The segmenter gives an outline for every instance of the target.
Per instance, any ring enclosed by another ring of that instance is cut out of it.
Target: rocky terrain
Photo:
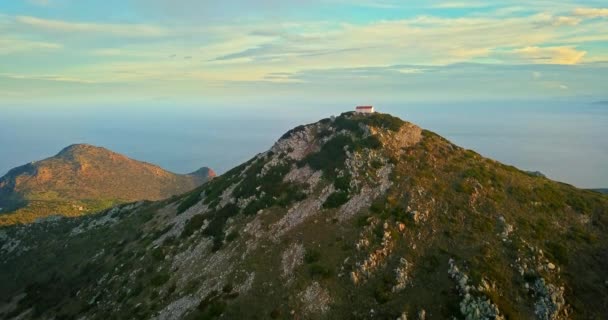
[[[13,226],[0,230],[0,319],[422,319],[603,319],[608,312],[608,197],[560,183],[504,165],[457,146],[431,132],[386,114],[362,115],[347,113],[290,130],[269,150],[184,195],[157,202],[138,202],[120,205],[97,214],[74,219],[57,218],[27,227]]]
[[[77,216],[106,209],[117,204],[143,200],[159,200],[189,191],[200,185],[216,174],[206,167],[188,175],[174,174],[154,165],[130,159],[107,149],[79,143],[65,148],[55,156],[12,169],[0,181],[0,226],[18,223],[28,223],[52,215]]]

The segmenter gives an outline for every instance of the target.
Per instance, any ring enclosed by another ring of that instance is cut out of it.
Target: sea
[[[318,105],[300,103],[270,104],[253,105],[218,105],[208,104],[137,106],[25,106],[0,108],[0,175],[17,166],[54,155],[69,144],[84,143],[102,146],[135,159],[153,163],[176,173],[188,173],[206,165],[220,174],[270,148],[283,133],[300,124],[310,123],[354,109],[355,105],[347,103]],[[560,101],[443,102],[439,103],[411,102],[386,102],[374,105],[378,111],[392,114],[443,136],[459,146],[474,150],[483,155],[524,170],[541,172],[550,178],[584,188],[608,188],[608,104],[570,100]]]

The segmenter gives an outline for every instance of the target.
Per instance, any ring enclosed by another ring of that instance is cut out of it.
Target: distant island
[[[38,219],[53,215],[70,216],[79,216],[108,208],[121,203],[143,200],[159,200],[189,191],[216,175],[210,168],[203,168],[186,175],[172,173],[155,165],[131,159],[125,156],[100,147],[84,144],[76,144],[65,148],[56,155],[46,159],[29,163],[11,170],[0,179],[0,226],[21,223],[30,223]]]

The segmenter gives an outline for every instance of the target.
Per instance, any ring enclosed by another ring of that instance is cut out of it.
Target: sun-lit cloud
[[[574,15],[582,17],[593,18],[604,17],[608,17],[608,8],[578,8],[574,10]]]
[[[517,49],[513,51],[518,57],[541,64],[547,63],[552,64],[562,64],[569,65],[578,63],[588,53],[585,51],[581,51],[571,47],[524,47],[526,48]]]

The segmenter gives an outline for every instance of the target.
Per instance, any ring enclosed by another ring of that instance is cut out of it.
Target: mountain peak
[[[126,318],[189,319],[243,319],[247,318],[350,319],[463,318],[470,319],[601,319],[608,311],[602,299],[608,294],[605,278],[608,244],[608,198],[511,167],[459,147],[436,134],[387,114],[344,114],[290,130],[268,150],[186,194],[160,202],[122,206],[67,224],[43,224],[42,235],[6,240],[23,246],[0,248],[0,261],[8,261],[9,270],[31,265],[20,277],[0,272],[0,300],[9,302],[17,315],[33,309],[34,318],[58,316],[90,318],[120,316]],[[54,256],[70,256],[70,264],[55,262]],[[73,295],[61,295],[56,292],[79,292]],[[18,304],[9,298],[24,297]],[[106,239],[112,239],[111,251]]]
[[[376,148],[381,147],[396,153],[402,149],[417,143],[422,139],[422,129],[415,125],[388,114],[378,113],[364,113],[346,112],[337,117],[323,119],[313,124],[298,126],[284,134],[271,149],[272,152],[283,152],[288,157],[298,161],[319,150],[327,142],[338,136],[352,147],[371,147]]]

